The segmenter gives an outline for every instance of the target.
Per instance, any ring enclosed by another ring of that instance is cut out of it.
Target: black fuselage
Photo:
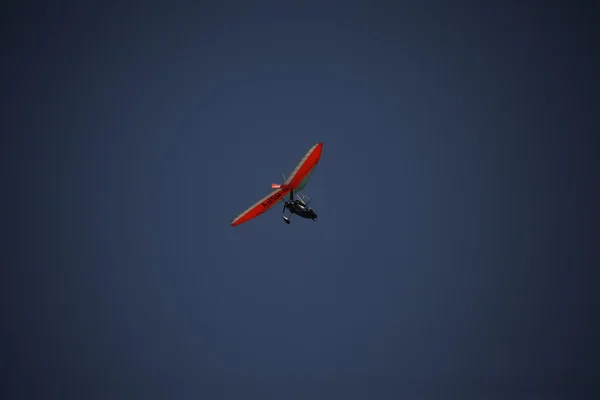
[[[293,202],[287,202],[285,207],[289,209],[291,213],[298,215],[303,218],[315,220],[317,219],[317,214],[309,207],[301,202],[297,200]]]

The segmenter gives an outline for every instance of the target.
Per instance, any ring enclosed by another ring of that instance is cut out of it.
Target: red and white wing
[[[311,147],[287,179],[283,185],[271,185],[276,189],[241,213],[231,222],[231,226],[235,226],[248,221],[262,214],[280,201],[289,193],[291,189],[296,189],[301,190],[307,182],[320,159],[323,143],[318,143]]]
[[[289,194],[290,188],[284,187],[273,191],[241,213],[231,222],[231,226],[235,226],[241,224],[250,220],[260,215],[269,209],[283,199],[288,192]]]
[[[322,151],[323,143],[320,142],[311,147],[284,183],[284,185],[290,186],[295,189],[302,189],[306,183],[320,159]]]

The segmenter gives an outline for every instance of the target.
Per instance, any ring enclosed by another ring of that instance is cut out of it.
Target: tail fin
[[[281,184],[277,184],[273,183],[271,186],[272,189],[275,189],[282,188],[282,186],[285,187],[285,185]],[[286,181],[286,177],[285,176],[282,172],[281,174],[284,182]]]
[[[283,189],[291,187],[287,184],[280,184],[272,183],[271,186],[271,188],[275,189],[279,189],[279,188]]]

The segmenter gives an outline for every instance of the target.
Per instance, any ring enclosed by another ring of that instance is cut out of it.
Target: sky
[[[597,156],[599,65],[593,11],[574,2],[451,2],[424,0],[387,2],[135,2],[15,3],[3,6],[2,155],[2,307],[0,385],[7,398],[356,399],[593,398],[600,393],[599,335],[597,286],[600,234]],[[320,218],[315,222],[295,217],[289,226],[282,221],[280,206],[241,226],[230,227],[232,219],[271,190],[316,142],[324,142],[322,158],[304,191]]]

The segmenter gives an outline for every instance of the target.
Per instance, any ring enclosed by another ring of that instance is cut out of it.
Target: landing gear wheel
[[[284,216],[282,217],[284,221],[288,224],[290,224],[291,220],[290,222],[290,219]]]

